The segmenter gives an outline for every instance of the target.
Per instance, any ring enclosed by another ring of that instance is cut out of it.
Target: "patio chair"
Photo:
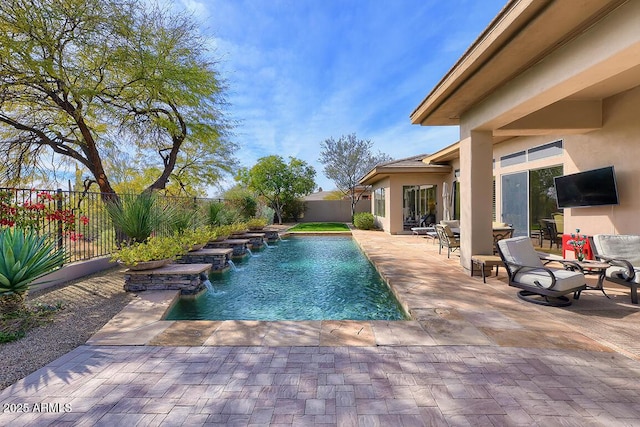
[[[560,307],[571,305],[571,300],[565,296],[573,292],[574,299],[578,299],[581,291],[586,288],[585,276],[573,261],[569,260],[558,259],[557,261],[571,268],[576,268],[577,272],[560,268],[551,268],[544,265],[535,250],[529,236],[522,236],[497,241],[498,252],[506,268],[509,280],[509,285],[521,289],[518,293],[519,298],[532,303]]]
[[[552,215],[555,222],[555,226],[557,234],[560,236],[560,239],[564,233],[564,214],[560,213],[555,213]]]
[[[502,227],[496,228],[494,227],[492,231],[493,235],[493,253],[497,255],[497,242],[501,240],[513,237],[514,229],[510,227]]]
[[[436,224],[435,227],[438,235],[439,241],[439,251],[440,255],[443,247],[447,247],[447,255],[449,259],[451,252],[452,252],[460,248],[460,242],[451,229],[448,225]]]
[[[589,242],[595,259],[608,263],[612,266],[605,271],[605,280],[631,288],[631,299],[633,304],[638,304],[638,286],[640,283],[640,236],[636,235],[605,235],[602,234],[589,237]]]
[[[549,248],[551,249],[554,243],[558,249],[562,244],[562,233],[559,234],[556,228],[556,224],[554,220],[548,219],[541,219],[541,223],[545,232],[546,237],[550,240],[550,244]]]

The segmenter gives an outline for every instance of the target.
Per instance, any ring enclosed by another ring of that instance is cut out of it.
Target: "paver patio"
[[[541,307],[518,300],[515,288],[508,288],[504,271],[486,280],[466,275],[457,258],[437,254],[437,246],[421,238],[355,230],[353,235],[392,287],[412,317],[411,321],[395,322],[316,321],[310,322],[205,321],[161,321],[161,316],[175,296],[174,292],[144,292],[84,345],[0,392],[0,425],[309,425],[313,424],[406,426],[435,425],[575,425],[640,426],[640,307],[630,304],[628,289],[605,284],[611,299],[596,291],[586,292],[569,308]],[[54,410],[42,412],[43,403]]]

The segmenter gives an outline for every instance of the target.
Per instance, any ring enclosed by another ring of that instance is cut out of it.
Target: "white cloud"
[[[274,154],[301,158],[315,167],[318,173],[318,184],[325,188],[333,187],[321,174],[323,166],[318,163],[321,140],[355,132],[361,138],[372,139],[375,149],[397,158],[434,152],[456,141],[459,135],[456,127],[431,128],[412,125],[408,116],[453,64],[503,4],[503,0],[441,2],[418,0],[398,0],[392,3],[378,0],[363,2],[340,1],[306,2],[295,1],[181,0],[187,9],[206,16],[212,39],[209,43],[221,60],[220,68],[228,82],[232,118],[239,121],[236,140],[241,146],[238,156],[244,166],[252,166],[259,157]]]

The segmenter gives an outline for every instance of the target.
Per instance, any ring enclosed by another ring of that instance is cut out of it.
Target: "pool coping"
[[[179,291],[146,291],[138,294],[136,299],[130,303],[87,341],[87,345],[141,345],[182,346],[186,345],[223,346],[370,346],[393,345],[437,345],[436,341],[423,329],[418,321],[410,320],[384,321],[329,320],[313,321],[263,321],[229,320],[212,321],[198,320],[163,320],[164,315],[176,299],[180,298]]]
[[[481,278],[469,277],[457,258],[438,255],[438,247],[414,236],[393,236],[383,233],[354,230],[352,237],[393,291],[412,320],[370,321],[189,321],[160,320],[178,295],[178,291],[147,291],[138,293],[136,298],[87,341],[87,345],[188,346],[340,346],[457,346],[518,347],[616,352],[640,361],[640,352],[625,340],[628,328],[634,328],[640,312],[637,307],[627,303],[628,293],[625,289],[607,291],[611,299],[594,292],[583,294],[574,308],[558,309],[539,306],[518,300],[513,289],[509,287],[503,270],[501,277],[489,276],[485,285]],[[622,318],[619,310],[625,310]]]
[[[408,319],[398,320],[298,320],[272,321],[242,320],[164,320],[166,315],[176,301],[181,298],[180,291],[144,291],[137,294],[135,299],[87,341],[87,345],[208,345],[241,346],[254,345],[277,346],[350,346],[415,345],[438,345],[411,315],[408,305],[386,279],[368,256],[351,231],[341,232],[296,232],[292,233],[284,231],[281,237],[314,236],[338,236],[351,237],[365,257],[369,260],[391,290]]]

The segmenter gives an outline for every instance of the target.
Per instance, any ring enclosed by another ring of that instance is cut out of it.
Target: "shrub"
[[[168,237],[157,236],[149,238],[146,242],[136,242],[128,246],[124,246],[112,254],[112,261],[118,261],[128,265],[136,266],[140,262],[167,259],[174,259],[178,256],[184,254],[186,250],[183,244],[180,240],[173,237]]]
[[[254,194],[250,190],[236,186],[229,190],[224,194],[224,198],[230,209],[235,212],[237,219],[242,220],[246,220],[255,216],[256,216],[258,206],[258,202]]]
[[[373,214],[366,212],[361,212],[355,214],[353,218],[353,223],[356,228],[365,230],[369,230],[374,228],[374,224],[375,222]]]
[[[261,229],[267,225],[267,220],[264,218],[251,218],[246,222],[246,226],[250,229]]]
[[[0,230],[0,314],[13,313],[23,309],[26,295],[31,283],[44,275],[61,267],[66,257],[64,250],[58,250],[54,240],[49,239],[47,235],[39,236],[34,229],[7,228]]]
[[[266,220],[266,225],[268,225],[273,224],[275,212],[271,207],[265,205],[261,205],[256,216],[265,220]]]
[[[122,231],[128,238],[132,242],[144,242],[151,236],[153,232],[158,230],[161,224],[169,224],[169,229],[174,222],[176,208],[168,206],[163,209],[157,203],[158,199],[156,193],[146,192],[139,195],[132,195],[126,194],[122,196],[118,202],[111,202],[106,204],[106,208],[116,228]]]

